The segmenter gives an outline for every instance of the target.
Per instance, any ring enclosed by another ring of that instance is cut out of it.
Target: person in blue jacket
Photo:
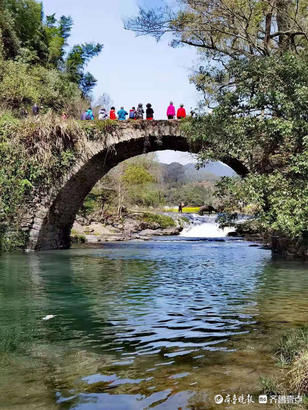
[[[94,117],[93,112],[91,108],[90,106],[86,113],[86,118],[84,119],[89,120],[94,120]]]
[[[117,112],[118,118],[118,120],[122,120],[120,121],[126,120],[126,117],[128,114],[129,113],[124,110],[124,107],[120,107],[122,108]]]

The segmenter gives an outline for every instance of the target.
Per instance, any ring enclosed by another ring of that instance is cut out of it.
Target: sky
[[[95,77],[98,81],[94,93],[94,101],[104,93],[109,94],[117,109],[123,106],[127,110],[141,102],[145,105],[149,102],[153,105],[155,119],[165,119],[167,107],[172,100],[176,106],[183,103],[187,110],[197,106],[200,96],[195,89],[194,85],[189,83],[189,77],[198,60],[195,49],[187,47],[171,48],[166,38],[159,42],[151,37],[137,37],[134,33],[123,28],[123,19],[137,15],[138,9],[138,0],[93,0],[89,1],[75,0],[43,0],[45,14],[68,15],[72,17],[74,22],[71,37],[69,41],[70,45],[87,42],[103,43],[104,47],[100,55],[92,60],[87,68]],[[158,155],[162,162],[178,161],[183,163],[192,162],[191,156],[184,153],[176,155],[166,151]],[[146,5],[150,0],[142,0]]]

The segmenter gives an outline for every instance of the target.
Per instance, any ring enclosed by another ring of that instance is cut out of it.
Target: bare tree
[[[109,112],[112,105],[113,105],[113,101],[109,94],[107,93],[103,93],[102,95],[98,97],[98,98],[95,102],[94,107],[96,108],[100,107],[104,107],[108,113],[108,110]]]

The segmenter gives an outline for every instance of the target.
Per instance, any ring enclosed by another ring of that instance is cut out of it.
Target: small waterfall
[[[209,216],[201,216],[194,214],[190,215],[184,215],[191,220],[190,225],[183,229],[180,235],[181,237],[192,238],[221,238],[226,237],[230,232],[234,232],[234,228],[230,228],[220,229],[219,225],[216,221],[217,215]]]

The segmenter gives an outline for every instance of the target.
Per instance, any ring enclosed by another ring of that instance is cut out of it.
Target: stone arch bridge
[[[163,150],[171,150],[198,153],[202,147],[202,143],[190,143],[183,134],[178,121],[150,121],[127,122],[119,123],[107,133],[102,131],[102,138],[89,139],[79,154],[75,164],[55,183],[48,193],[34,199],[29,205],[21,227],[28,237],[27,250],[67,249],[70,245],[70,233],[77,213],[87,195],[98,181],[116,165],[129,158],[146,153]],[[245,176],[249,172],[247,166],[238,159],[226,156],[218,159],[233,169],[238,175]]]

